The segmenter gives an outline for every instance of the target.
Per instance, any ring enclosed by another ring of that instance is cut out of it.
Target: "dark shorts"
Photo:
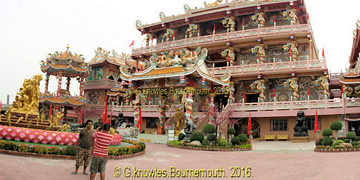
[[[90,168],[90,172],[94,174],[99,173],[97,172],[101,173],[105,173],[106,165],[108,161],[108,158],[106,157],[97,156],[93,156],[93,157],[91,161]]]

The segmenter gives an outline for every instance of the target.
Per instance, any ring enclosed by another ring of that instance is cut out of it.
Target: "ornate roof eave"
[[[71,77],[76,77],[78,76],[83,77],[87,77],[88,75],[88,69],[84,69],[79,67],[76,67],[72,65],[71,64],[67,66],[62,68],[58,67],[54,67],[53,65],[49,64],[48,65],[42,66],[41,67],[42,72],[47,73],[49,73],[54,75],[58,74],[53,72],[56,72],[67,71],[71,73],[74,73],[74,76]]]
[[[351,85],[356,84],[360,84],[360,78],[359,81],[351,82],[349,82],[341,80],[339,82],[342,84],[346,84]]]
[[[87,103],[86,98],[84,98],[80,100],[74,99],[76,98],[71,98],[71,97],[67,99],[58,99],[51,97],[50,98],[46,97],[41,97],[39,102],[42,103],[56,104],[63,105],[80,106],[81,106]]]
[[[206,54],[199,60],[197,64],[192,67],[191,68],[181,72],[171,73],[156,75],[145,75],[156,69],[155,66],[152,66],[143,72],[137,73],[133,75],[128,75],[122,72],[121,68],[120,71],[120,75],[123,80],[128,81],[149,80],[151,79],[166,78],[178,77],[183,76],[190,75],[196,72],[197,73],[202,77],[208,80],[221,85],[225,86],[229,85],[230,76],[222,80],[219,79],[210,75],[205,64],[205,59],[207,56],[207,51],[206,49]],[[170,68],[175,68],[173,67],[167,67],[163,68],[159,68],[161,69]],[[203,69],[204,71],[200,70]],[[179,66],[174,66],[177,67]]]
[[[229,10],[239,9],[244,8],[255,7],[259,5],[263,5],[261,6],[267,5],[281,3],[287,3],[290,1],[288,0],[271,0],[267,2],[256,1],[242,2],[239,5],[239,2],[231,2],[223,4],[219,4],[218,6],[203,7],[203,8],[187,10],[185,14],[183,14],[161,18],[161,21],[159,22],[148,24],[141,25],[137,25],[137,29],[139,30],[148,28],[166,23],[178,21],[183,19],[188,18],[196,17],[208,14],[216,13]],[[298,1],[299,0],[293,0],[294,3]]]

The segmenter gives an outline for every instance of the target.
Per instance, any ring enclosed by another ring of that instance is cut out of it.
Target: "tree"
[[[222,123],[229,120],[232,112],[233,112],[232,108],[229,107],[231,106],[227,106],[221,111],[223,112],[217,112],[219,111],[219,107],[217,106],[215,106],[215,104],[211,102],[209,105],[207,116],[208,119],[210,123],[214,125],[216,129],[215,138],[216,136],[215,143],[216,145],[218,137],[218,130],[219,130]]]
[[[342,129],[342,123],[339,121],[335,121],[331,123],[330,127],[333,131],[334,129],[336,133],[335,135],[335,139],[337,140],[339,135],[338,132],[338,131]]]

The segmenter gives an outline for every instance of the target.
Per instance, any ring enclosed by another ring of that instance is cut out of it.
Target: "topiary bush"
[[[202,143],[203,146],[209,146],[210,144],[210,142],[206,139],[204,139]]]
[[[333,133],[333,131],[331,129],[327,128],[322,131],[322,136],[327,137],[331,136]]]
[[[235,145],[239,145],[240,144],[240,140],[239,137],[235,137],[231,139],[231,143],[235,146]]]
[[[350,143],[350,139],[344,139],[345,144],[346,143]]]
[[[229,128],[227,131],[228,135],[232,134],[232,135],[236,134],[236,132],[234,128]]]
[[[342,129],[342,123],[339,121],[335,121],[331,123],[330,128],[331,129],[337,131],[341,129]]]
[[[355,140],[356,138],[356,134],[353,132],[349,132],[346,134],[346,138],[349,139]]]
[[[178,135],[178,140],[180,141],[184,139],[185,138],[185,134],[181,133]]]
[[[354,147],[358,145],[358,141],[354,141],[351,143],[353,146]]]
[[[321,144],[325,146],[328,145],[332,145],[333,143],[333,139],[328,137],[324,137]]]
[[[221,138],[220,137],[217,141],[218,146],[220,146],[224,147],[229,145],[229,144],[225,139]]]
[[[341,143],[345,143],[344,142],[343,140],[337,140],[334,142],[334,146],[337,146],[341,144]]]
[[[316,146],[322,145],[321,144],[323,138],[320,138],[316,140],[315,141]]]
[[[211,142],[212,142],[216,140],[216,138],[215,134],[210,134],[207,136],[207,140]]]
[[[214,125],[210,124],[207,124],[203,127],[202,132],[206,134],[211,134],[216,133],[216,127]]]
[[[245,143],[248,142],[248,138],[247,135],[243,134],[239,135],[238,137],[241,143]]]
[[[198,142],[202,143],[204,139],[204,137],[203,133],[196,131],[197,132],[193,132],[190,137],[190,141],[192,142],[193,141],[200,141]]]

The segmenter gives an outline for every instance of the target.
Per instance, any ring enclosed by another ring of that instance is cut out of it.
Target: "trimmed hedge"
[[[227,131],[228,134],[236,134],[236,130],[233,128],[229,128]]]
[[[331,129],[337,131],[341,129],[342,129],[342,123],[339,121],[335,121],[331,123],[330,128]]]
[[[185,134],[181,133],[178,135],[178,140],[183,140],[185,138]]]
[[[240,141],[239,137],[235,137],[231,139],[232,146],[233,145],[239,145],[240,143]]]
[[[207,124],[203,127],[202,132],[206,134],[211,134],[216,133],[216,127],[214,125],[210,124]]]
[[[202,132],[195,131],[197,132],[193,132],[190,137],[190,141],[192,142],[193,141],[200,141],[198,142],[202,143],[204,139],[204,136]]]
[[[245,143],[248,142],[248,138],[247,135],[243,134],[242,134],[238,136],[241,143]]]
[[[333,143],[333,139],[328,137],[324,137],[321,143],[322,145],[327,146],[328,145],[332,145]]]
[[[332,130],[328,128],[324,129],[322,132],[322,136],[327,137],[331,136],[333,134],[333,130]]]
[[[353,132],[349,132],[346,134],[346,138],[349,139],[355,140],[356,138],[356,134]]]
[[[225,147],[223,146],[228,146],[229,144],[225,139],[221,138],[220,137],[217,141],[217,144],[220,146]]]
[[[207,140],[211,142],[212,142],[216,140],[216,138],[215,134],[210,134],[207,136]]]

